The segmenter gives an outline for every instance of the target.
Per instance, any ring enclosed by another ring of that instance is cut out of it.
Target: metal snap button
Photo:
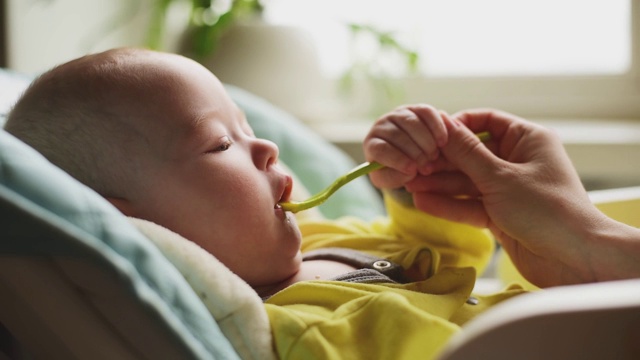
[[[466,300],[466,303],[471,305],[475,305],[479,304],[479,299],[476,298],[472,296]]]
[[[378,270],[382,270],[387,269],[391,267],[391,263],[389,261],[381,260],[380,260],[373,263],[373,268]]]

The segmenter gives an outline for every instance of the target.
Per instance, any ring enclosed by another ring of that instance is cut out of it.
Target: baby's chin
[[[297,254],[292,260],[287,267],[282,269],[283,270],[277,273],[274,271],[270,272],[270,278],[259,281],[259,285],[249,283],[255,291],[261,296],[263,297],[272,295],[300,280],[298,278],[302,265],[302,256],[299,250]]]
[[[292,213],[287,211],[286,216],[286,221],[289,229],[297,244],[297,252],[300,253],[300,249],[301,245],[302,237],[300,229],[298,225],[296,216]]]

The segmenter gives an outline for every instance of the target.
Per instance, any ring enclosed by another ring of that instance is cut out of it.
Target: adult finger
[[[450,196],[435,194],[428,192],[417,192],[413,194],[414,206],[418,209],[437,217],[443,218],[451,221],[464,223],[478,227],[488,227],[490,220],[481,201],[477,199],[466,199],[454,198]]]
[[[469,178],[469,177],[459,172],[444,172],[440,173],[436,173],[428,176],[418,176],[406,183],[405,188],[410,192],[429,192],[443,195],[458,196],[465,195],[463,196],[477,197],[481,195],[473,182]]]
[[[477,185],[477,181],[485,181],[492,178],[496,172],[500,167],[505,165],[504,161],[499,158],[488,149],[475,134],[475,133],[464,125],[454,119],[453,124],[449,129],[449,139],[447,145],[440,149],[446,159],[471,178]]]

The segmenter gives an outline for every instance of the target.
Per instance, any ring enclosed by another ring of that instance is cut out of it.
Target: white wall
[[[39,73],[55,65],[89,53],[107,49],[112,47],[128,45],[140,45],[144,42],[146,20],[141,14],[123,23],[123,11],[134,12],[140,6],[148,6],[148,1],[144,0],[7,0],[7,8],[7,58],[9,68],[28,73]]]

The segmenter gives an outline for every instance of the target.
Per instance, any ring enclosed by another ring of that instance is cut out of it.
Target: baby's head
[[[275,205],[288,197],[291,189],[291,178],[277,166],[278,149],[275,144],[255,137],[242,112],[232,101],[217,78],[201,65],[182,56],[137,49],[117,49],[86,56],[54,68],[37,79],[18,102],[10,114],[5,129],[41,152],[52,162],[101,194],[127,215],[156,222],[195,242],[211,253],[254,287],[274,284],[296,273],[300,265],[300,234],[294,218]]]

